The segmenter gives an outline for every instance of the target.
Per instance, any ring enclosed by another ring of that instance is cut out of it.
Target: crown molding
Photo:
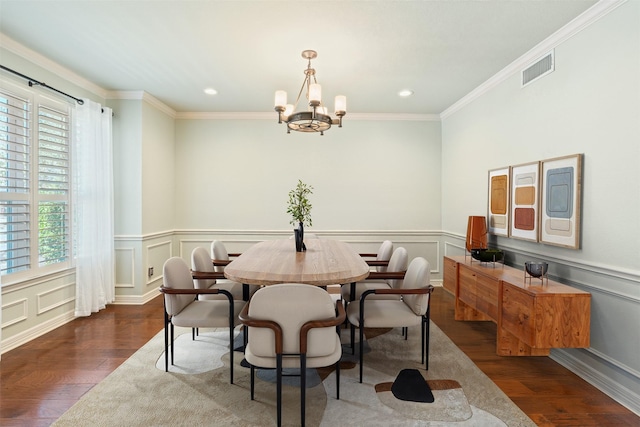
[[[159,100],[152,95],[144,91],[109,91],[107,94],[106,99],[135,100],[140,100],[148,103],[171,117],[175,119],[177,115],[176,111]]]
[[[83,77],[64,67],[43,55],[32,50],[24,46],[2,33],[0,33],[0,46],[5,49],[42,68],[49,71],[79,87],[97,95],[105,100],[108,91]]]
[[[276,120],[277,116],[275,112],[197,112],[178,112],[176,115],[176,119],[196,120]]]
[[[272,112],[178,112],[175,119],[196,120],[277,120],[276,114]],[[440,121],[440,116],[437,114],[402,114],[380,113],[347,113],[345,120],[354,121]]]
[[[533,61],[541,57],[606,15],[629,0],[601,0],[595,4],[580,15],[507,66],[445,110],[439,116],[442,120],[453,114],[502,83],[514,74],[519,72]]]

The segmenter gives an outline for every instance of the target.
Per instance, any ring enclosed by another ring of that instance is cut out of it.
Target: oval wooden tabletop
[[[295,241],[291,239],[280,239],[261,242],[253,246],[225,267],[224,274],[228,279],[245,284],[258,285],[267,285],[281,283],[303,283],[321,286],[349,283],[361,280],[367,277],[369,273],[369,267],[359,254],[349,245],[341,241],[329,239],[305,239],[305,244],[308,249],[304,252],[295,252]]]

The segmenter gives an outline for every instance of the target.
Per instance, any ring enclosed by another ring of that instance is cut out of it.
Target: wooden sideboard
[[[520,270],[498,263],[482,263],[469,257],[471,256],[444,257],[444,273],[443,284],[444,288],[455,295],[455,319],[465,321],[492,321],[497,324],[496,353],[502,356],[541,356],[548,355],[551,348],[587,348],[590,343],[590,310],[591,294],[557,282],[530,278],[525,279],[524,268]]]

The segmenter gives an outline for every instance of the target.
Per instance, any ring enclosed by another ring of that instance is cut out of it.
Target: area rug
[[[363,383],[359,383],[357,355],[351,355],[347,330],[343,334],[344,347],[340,379],[340,400],[336,399],[336,377],[333,369],[314,370],[307,377],[316,376],[307,384],[306,426],[341,426],[356,425],[379,426],[536,426],[512,401],[457,348],[435,324],[431,323],[430,362],[428,372],[420,362],[420,328],[410,328],[407,341],[401,336],[400,329],[380,330],[365,330],[367,351],[365,355]],[[242,352],[234,352],[234,384],[229,384],[229,357],[228,330],[201,330],[195,341],[191,339],[191,330],[180,329],[175,345],[175,363],[168,373],[164,372],[163,333],[157,335],[105,379],[91,390],[55,422],[53,426],[264,426],[276,424],[275,387],[268,370],[257,374],[254,402],[249,397],[250,370],[243,366]],[[394,394],[402,370],[418,371],[433,396],[432,402],[398,399]],[[283,425],[300,425],[299,382],[293,377],[288,377],[283,389]]]

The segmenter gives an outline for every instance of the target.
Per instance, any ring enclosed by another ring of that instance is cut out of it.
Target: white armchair
[[[301,412],[301,425],[305,423],[306,368],[326,367],[335,363],[337,391],[337,399],[339,399],[339,363],[342,353],[342,349],[337,327],[345,321],[345,312],[341,302],[334,303],[330,295],[321,288],[305,284],[280,284],[264,287],[256,292],[240,315],[241,322],[248,327],[248,342],[245,348],[245,358],[251,368],[251,400],[254,399],[255,367],[276,368],[277,422],[281,426],[282,418],[282,368],[300,368]]]
[[[358,302],[351,302],[347,308],[347,317],[351,327],[351,345],[353,349],[355,327],[359,327],[359,337],[360,381],[362,383],[363,370],[364,328],[393,328],[398,327],[405,328],[421,324],[422,328],[422,356],[421,363],[425,362],[425,368],[428,369],[429,337],[429,317],[430,297],[434,287],[430,285],[430,269],[428,261],[420,256],[412,260],[406,272],[401,288],[397,289],[371,289],[364,291]],[[374,295],[400,295],[402,299],[392,299],[384,300],[367,298]]]
[[[229,328],[230,352],[230,382],[233,383],[233,331],[238,322],[238,315],[246,303],[242,300],[234,301],[232,295],[224,289],[196,289],[188,265],[179,257],[172,257],[166,261],[163,267],[164,284],[159,291],[164,294],[164,305],[165,309],[164,322],[165,348],[165,370],[168,371],[169,357],[168,352],[169,342],[171,342],[171,362],[173,365],[174,355],[174,326],[193,328]],[[225,300],[199,300],[195,297],[202,294],[213,295],[225,295]]]

